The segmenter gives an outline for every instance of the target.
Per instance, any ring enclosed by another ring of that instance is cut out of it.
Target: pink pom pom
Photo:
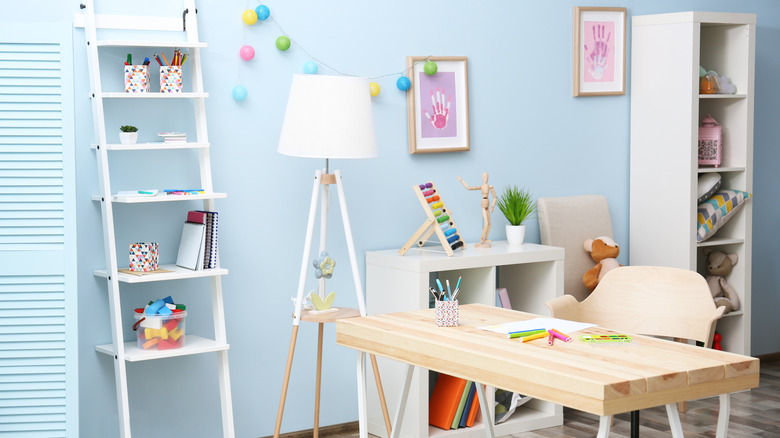
[[[255,51],[252,46],[248,45],[245,45],[241,47],[240,51],[240,55],[242,59],[247,61],[252,59],[255,55]]]

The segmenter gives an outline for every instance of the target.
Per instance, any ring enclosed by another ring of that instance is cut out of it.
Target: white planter
[[[137,141],[138,136],[138,132],[122,132],[120,131],[119,135],[120,143],[125,145],[130,144],[135,144]]]
[[[509,246],[520,246],[523,244],[525,233],[525,225],[516,225],[518,226],[508,224],[506,227],[506,233],[507,239]]]

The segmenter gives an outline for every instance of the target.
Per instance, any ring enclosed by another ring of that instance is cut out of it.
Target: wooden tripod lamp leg
[[[375,355],[371,354],[370,353],[370,357],[372,365],[372,369],[374,374],[377,387],[378,394],[384,418],[388,437],[390,437],[392,433],[392,426],[387,406],[380,375],[377,362]]]
[[[288,354],[286,367],[284,377],[283,386],[278,409],[274,434],[274,438],[278,438],[280,433],[281,425],[286,397],[293,359],[297,336],[299,326],[294,324],[291,339]]]

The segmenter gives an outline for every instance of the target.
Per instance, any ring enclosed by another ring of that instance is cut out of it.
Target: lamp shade
[[[294,75],[278,146],[278,153],[291,156],[315,158],[371,158],[377,156],[377,149],[369,84],[366,78],[320,75]]]

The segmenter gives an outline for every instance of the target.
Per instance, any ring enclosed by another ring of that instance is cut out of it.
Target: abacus
[[[459,248],[465,248],[465,244],[456,227],[450,210],[445,206],[435,185],[431,182],[412,186],[428,218],[402,247],[398,253],[403,256],[412,246],[416,242],[419,247],[423,246],[435,232],[448,256],[452,256],[454,251]]]

